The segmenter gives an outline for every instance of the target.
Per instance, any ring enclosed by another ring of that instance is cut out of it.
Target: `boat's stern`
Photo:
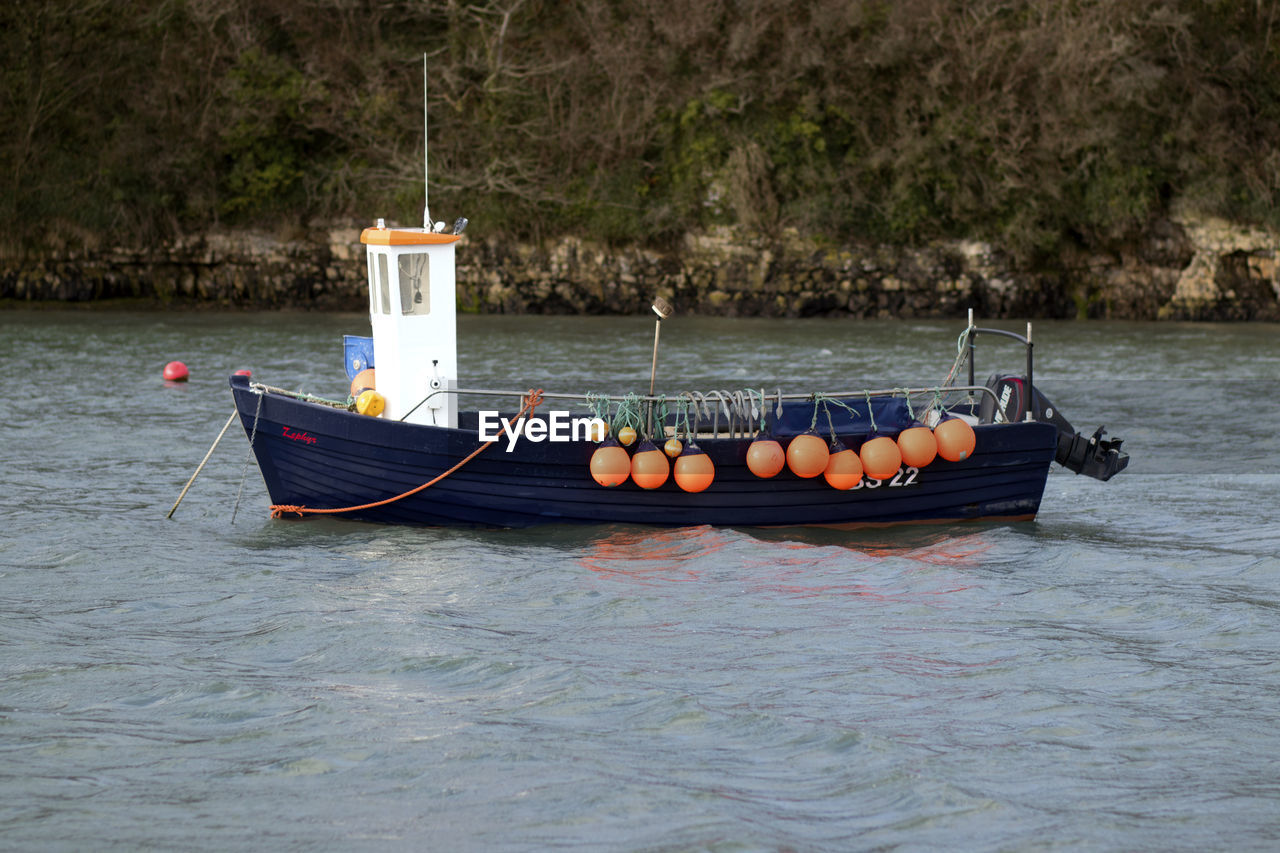
[[[984,396],[979,412],[979,420],[984,423],[1013,422],[1021,413],[1028,412],[1033,420],[1053,424],[1059,430],[1055,461],[1067,469],[1105,482],[1127,467],[1130,456],[1121,450],[1123,438],[1105,438],[1105,426],[1099,426],[1092,434],[1087,436],[1076,431],[1055,405],[1042,393],[1039,387],[1032,387],[1030,405],[1024,401],[1028,384],[1024,376],[1005,374],[994,374],[985,383],[994,393]]]

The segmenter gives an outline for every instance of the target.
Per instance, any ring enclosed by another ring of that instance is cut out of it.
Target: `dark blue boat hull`
[[[344,513],[343,517],[382,523],[434,526],[523,527],[548,523],[615,523],[672,526],[851,526],[986,519],[1031,520],[1037,513],[1057,442],[1057,429],[1051,424],[1034,422],[976,426],[977,446],[971,458],[956,464],[939,459],[922,470],[904,469],[893,479],[842,492],[829,487],[823,478],[801,479],[786,470],[768,481],[753,476],[744,464],[750,439],[709,439],[698,443],[715,463],[715,481],[706,491],[692,495],[679,489],[671,478],[659,489],[646,491],[629,482],[614,488],[603,488],[591,479],[588,465],[596,445],[589,442],[520,442],[508,453],[505,439],[493,444],[453,474],[415,495],[378,507]],[[418,487],[458,463],[480,444],[475,431],[408,424],[363,416],[329,406],[251,390],[247,377],[231,377],[236,404],[273,504],[329,509],[374,503]]]

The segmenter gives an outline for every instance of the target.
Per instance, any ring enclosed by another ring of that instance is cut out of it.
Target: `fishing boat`
[[[1025,334],[975,326],[972,311],[947,377],[935,387],[793,391],[754,389],[653,394],[653,367],[648,392],[608,396],[579,389],[468,389],[459,378],[454,258],[466,220],[449,227],[424,217],[424,227],[393,227],[380,220],[360,235],[365,248],[371,336],[346,336],[343,351],[350,396],[327,400],[233,375],[230,381],[237,411],[265,482],[276,518],[325,514],[371,522],[431,526],[525,527],[548,523],[596,524],[850,527],[904,523],[1035,519],[1053,463],[1105,482],[1126,467],[1129,457],[1101,426],[1090,435],[1078,433],[1034,384],[1031,324]],[[1025,372],[974,383],[976,341],[991,336],[1015,340],[1025,349]],[[655,301],[654,368],[661,326],[671,307],[662,298]]]

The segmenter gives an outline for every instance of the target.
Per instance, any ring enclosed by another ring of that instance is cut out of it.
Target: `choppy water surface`
[[[263,487],[239,434],[229,433],[171,522],[164,516],[232,409],[225,375],[244,366],[268,383],[343,397],[340,333],[368,330],[359,316],[0,312],[0,358],[10,401],[0,438],[0,844],[5,849],[857,850],[862,849],[1275,849],[1280,843],[1280,441],[1280,329],[1262,326],[1037,324],[1036,379],[1080,429],[1106,423],[1134,455],[1130,470],[1108,484],[1055,472],[1037,522],[860,532],[548,527],[528,532],[395,529],[329,519],[270,521]],[[960,324],[674,319],[665,322],[659,384],[667,390],[760,387],[797,391],[937,382],[950,365]],[[464,378],[478,385],[576,390],[645,388],[653,319],[463,318]],[[1020,366],[1020,352],[994,340],[982,346],[979,371]],[[160,367],[177,357],[191,366],[193,382],[166,387]]]

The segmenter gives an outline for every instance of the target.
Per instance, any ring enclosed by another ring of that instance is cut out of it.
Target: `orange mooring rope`
[[[361,505],[339,508],[320,509],[294,505],[271,505],[271,518],[280,518],[287,514],[295,514],[300,517],[306,514],[337,514],[374,508],[392,503],[420,492],[446,478],[458,470],[498,439],[492,439],[477,448],[449,469],[425,483],[401,494],[382,500]],[[542,402],[542,389],[530,390],[526,396],[526,402],[516,417],[516,419],[532,413],[534,408]]]

